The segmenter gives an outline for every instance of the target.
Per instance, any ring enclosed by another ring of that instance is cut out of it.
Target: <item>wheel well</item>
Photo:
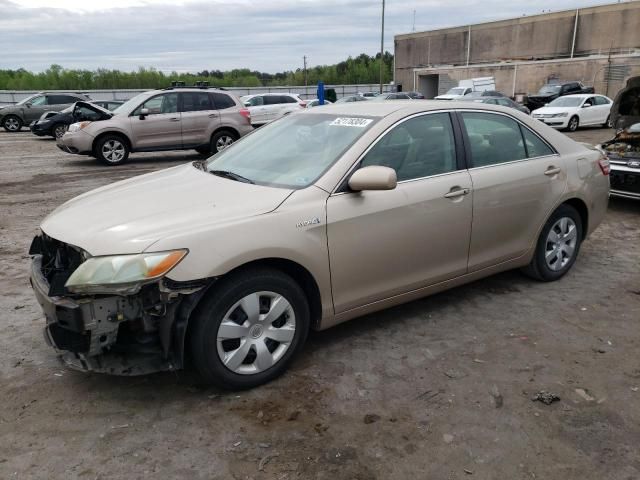
[[[95,154],[96,152],[96,146],[100,140],[106,136],[111,135],[118,136],[122,138],[127,144],[130,152],[132,149],[132,147],[130,139],[124,134],[120,132],[114,131],[109,131],[111,132],[106,132],[102,133],[95,138],[92,145],[92,150]]]
[[[577,198],[573,198],[565,201],[564,203],[576,209],[580,216],[582,223],[582,234],[583,240],[586,238],[588,229],[588,209],[585,203],[581,200]]]
[[[222,131],[227,131],[232,133],[236,136],[236,140],[240,138],[240,135],[238,131],[231,127],[228,127],[224,126],[226,127],[221,127],[217,129],[212,133],[211,138],[216,134]]]

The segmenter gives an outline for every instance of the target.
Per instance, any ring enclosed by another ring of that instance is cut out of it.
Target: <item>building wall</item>
[[[572,54],[573,37],[576,24],[576,9],[481,24],[401,35],[395,36],[395,82],[403,85],[404,91],[413,88],[413,72],[415,68],[436,67],[443,71],[460,65],[474,65],[460,78],[471,78],[475,76],[495,76],[501,88],[506,91],[512,91],[511,83],[505,89],[505,83],[512,74],[513,66],[499,67],[480,67],[477,63],[493,64],[506,61],[515,62],[570,58]],[[583,58],[588,55],[629,54],[640,47],[640,0],[580,9],[577,13],[577,23],[574,56]],[[559,74],[562,79],[586,80],[593,77],[594,70],[603,66],[601,61],[550,66],[544,62],[536,66],[526,66],[525,70],[536,75],[527,85],[519,84],[516,90],[527,91],[536,90],[545,74]]]

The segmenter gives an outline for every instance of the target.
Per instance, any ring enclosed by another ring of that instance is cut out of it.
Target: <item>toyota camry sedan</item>
[[[231,389],[251,388],[276,378],[302,352],[310,329],[321,330],[351,319],[511,269],[520,269],[538,281],[558,281],[576,262],[581,246],[605,216],[609,189],[607,160],[602,154],[513,109],[475,103],[425,102],[356,102],[306,110],[269,124],[205,161],[194,162],[118,182],[83,194],[65,203],[45,218],[30,248],[32,286],[46,318],[45,338],[70,368],[128,375],[183,368],[187,355],[206,381]]]

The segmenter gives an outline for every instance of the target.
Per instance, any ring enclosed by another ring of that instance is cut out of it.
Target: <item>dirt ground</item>
[[[537,283],[516,272],[505,273],[416,302],[358,319],[321,333],[312,334],[304,352],[285,376],[267,386],[237,394],[201,386],[195,373],[178,372],[131,379],[73,372],[61,367],[42,337],[43,317],[29,286],[27,249],[41,219],[57,205],[85,191],[121,179],[200,158],[190,153],[136,154],[126,166],[111,168],[58,151],[52,140],[36,138],[27,131],[13,134],[0,132],[0,446],[0,479],[89,479],[126,478],[259,479],[595,479],[640,479],[640,202],[611,199],[608,217],[584,246],[573,271],[557,283]],[[594,129],[571,135],[593,144],[611,137],[611,131]],[[561,400],[550,405],[530,400],[540,390],[556,393]]]

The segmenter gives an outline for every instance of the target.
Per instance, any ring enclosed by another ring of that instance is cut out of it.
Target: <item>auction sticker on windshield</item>
[[[341,117],[337,117],[330,125],[342,126],[361,127],[365,127],[370,124],[373,120],[371,119],[363,118]]]

